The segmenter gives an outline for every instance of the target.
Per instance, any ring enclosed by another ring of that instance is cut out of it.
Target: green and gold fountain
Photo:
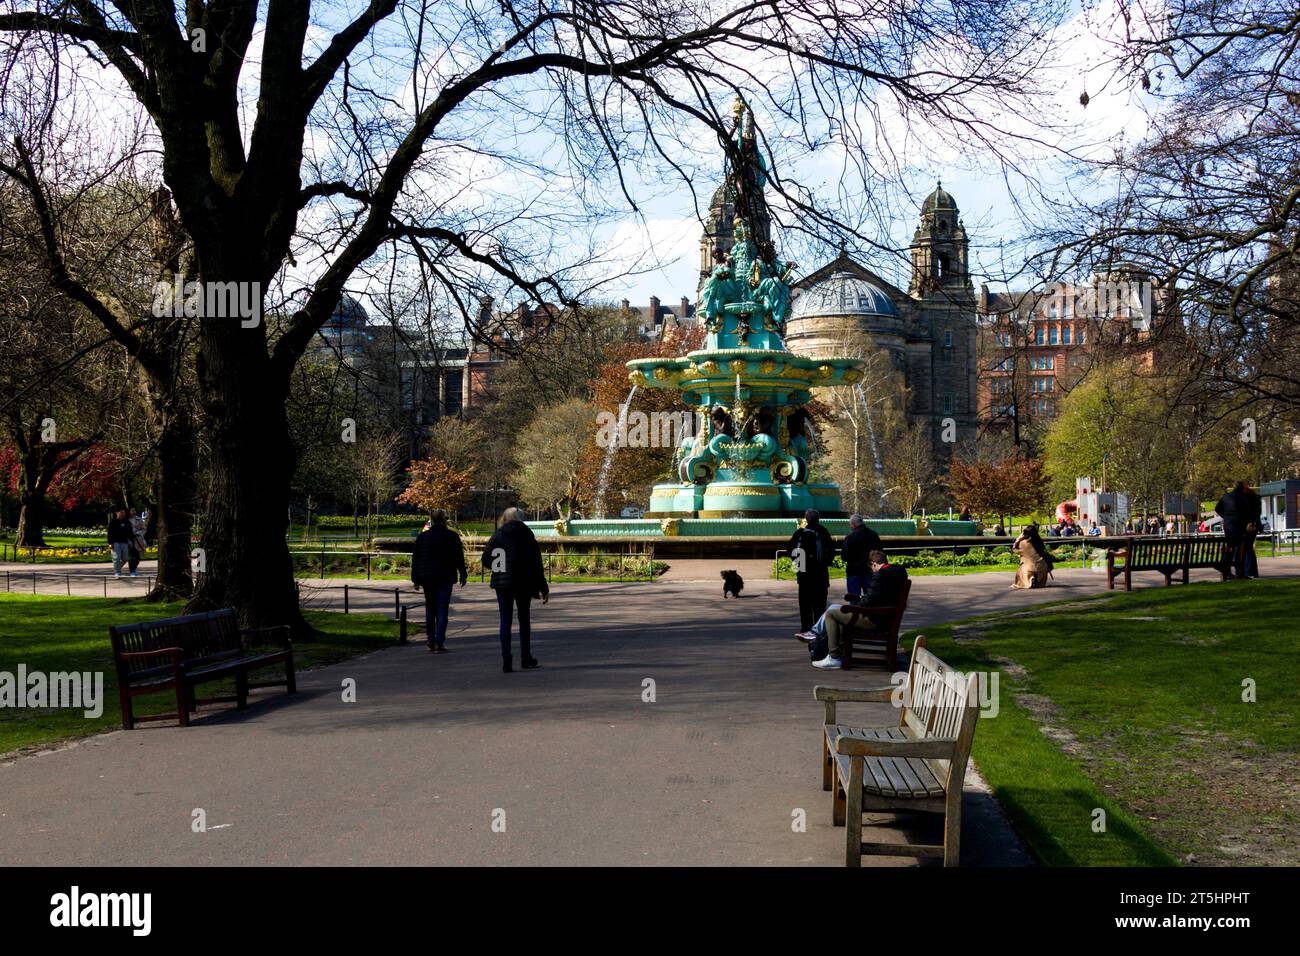
[[[791,299],[790,279],[795,264],[778,262],[771,241],[753,233],[750,219],[759,219],[764,172],[755,141],[752,115],[738,102],[731,182],[735,191],[734,244],[727,254],[715,249],[715,266],[701,291],[697,310],[708,331],[704,348],[676,358],[651,358],[629,361],[630,380],[638,387],[679,389],[687,406],[695,412],[697,426],[676,452],[674,481],[654,486],[646,518],[789,518],[813,507],[829,518],[843,515],[838,486],[817,479],[818,443],[807,406],[815,388],[857,384],[863,378],[862,361],[854,358],[807,358],[787,351],[782,336]]]

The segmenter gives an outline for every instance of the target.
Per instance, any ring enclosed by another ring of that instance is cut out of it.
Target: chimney
[[[688,320],[690,308],[690,303],[688,298],[684,296],[680,300],[680,311],[678,317],[679,324],[685,324]]]
[[[630,311],[630,303],[629,299],[625,298],[622,301],[622,310],[625,314]]]
[[[660,312],[660,299],[656,296],[650,296],[650,327],[655,327],[659,325],[661,321]]]

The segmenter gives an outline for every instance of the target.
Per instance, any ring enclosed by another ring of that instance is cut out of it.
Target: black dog
[[[723,595],[725,600],[729,593],[737,597],[739,597],[744,585],[743,578],[734,570],[725,570],[721,572],[721,576],[724,581]]]

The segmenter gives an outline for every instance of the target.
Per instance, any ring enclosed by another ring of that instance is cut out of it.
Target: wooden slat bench
[[[884,663],[889,672],[893,672],[896,666],[899,634],[912,584],[910,579],[903,583],[898,602],[895,606],[844,605],[841,610],[851,615],[851,620],[842,635],[841,659],[843,669],[851,669],[855,666]],[[877,626],[872,619],[886,622]]]
[[[125,729],[133,729],[136,721],[178,719],[181,726],[189,726],[190,716],[200,704],[234,701],[239,709],[245,709],[250,688],[285,686],[289,695],[297,692],[292,646],[288,626],[240,630],[234,609],[223,610],[109,627]],[[132,698],[174,688],[177,702],[177,713],[138,717],[133,714]],[[236,695],[199,699],[196,694],[198,684],[234,676],[236,683]],[[286,672],[284,680],[249,683],[249,672],[283,663]]]
[[[1122,575],[1125,590],[1130,591],[1133,572],[1156,571],[1164,575],[1166,586],[1170,586],[1174,575],[1181,573],[1182,583],[1188,584],[1190,569],[1201,568],[1218,570],[1222,578],[1226,581],[1228,563],[1226,538],[1221,535],[1169,538],[1131,538],[1124,547],[1107,551],[1107,589],[1114,590],[1116,578]],[[1116,563],[1121,558],[1124,564]]]
[[[833,791],[832,820],[835,826],[846,826],[846,864],[860,867],[863,854],[942,858],[946,867],[959,863],[963,783],[979,709],[974,675],[960,675],[926,650],[923,635],[913,645],[909,672],[904,685],[855,690],[816,685],[813,696],[825,705],[823,744],[823,789]],[[944,815],[944,839],[942,845],[862,842],[863,814],[870,812],[926,812]],[[902,702],[897,725],[863,728],[837,723],[838,702],[891,702],[897,693]]]

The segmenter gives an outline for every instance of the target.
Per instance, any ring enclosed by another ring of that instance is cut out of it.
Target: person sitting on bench
[[[842,630],[853,622],[855,616],[842,605],[832,605],[810,630],[795,635],[796,639],[811,644],[825,639],[827,654],[822,659],[813,661],[813,666],[823,669],[838,669],[842,667]],[[892,608],[900,598],[902,587],[908,576],[905,568],[889,564],[887,556],[882,550],[872,550],[867,558],[872,572],[862,606]],[[874,628],[888,626],[889,621],[878,615],[866,615]]]

